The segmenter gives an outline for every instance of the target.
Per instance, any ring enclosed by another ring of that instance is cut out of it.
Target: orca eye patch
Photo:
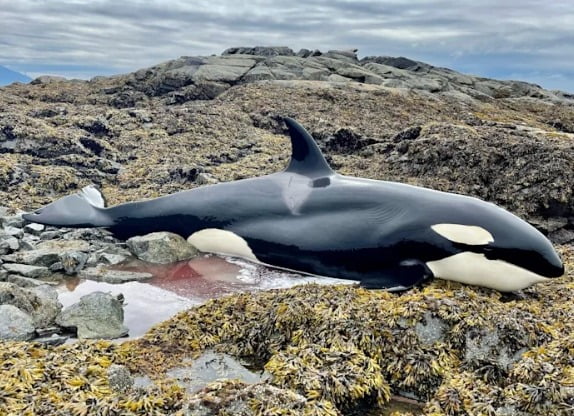
[[[431,229],[443,237],[453,242],[469,245],[485,245],[494,242],[494,239],[490,232],[483,228],[478,226],[444,223],[431,225]]]

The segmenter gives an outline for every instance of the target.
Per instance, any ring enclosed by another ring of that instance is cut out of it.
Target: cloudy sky
[[[181,56],[219,54],[230,46],[276,45],[320,50],[358,48],[360,57],[371,55],[403,56],[468,73],[495,78],[524,80],[540,84],[546,88],[574,92],[574,0],[436,0],[364,0],[356,1],[334,0],[249,1],[229,0],[0,0],[0,64],[34,77],[43,74],[57,74],[69,77],[88,78],[97,75],[127,72]]]

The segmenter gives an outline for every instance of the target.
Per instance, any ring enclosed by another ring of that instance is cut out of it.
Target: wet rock
[[[88,254],[80,251],[72,251],[63,253],[59,257],[60,261],[66,274],[71,275],[77,273],[83,269],[88,259]]]
[[[142,260],[152,263],[156,263],[165,264],[192,258],[197,255],[197,250],[192,246],[182,237],[174,233],[162,232],[158,232],[149,234],[145,236],[139,236],[133,237],[127,240],[127,245],[133,255]]]
[[[7,304],[2,304],[0,307],[0,340],[13,340],[24,341],[32,339],[35,334],[35,330],[33,320],[29,315],[13,305]]]
[[[32,342],[37,343],[44,345],[55,346],[63,345],[69,338],[68,336],[65,336],[57,334],[54,334],[50,336],[34,338]]]
[[[518,361],[523,350],[513,352],[505,345],[501,341],[498,331],[481,332],[469,331],[466,335],[466,345],[464,362],[474,366],[483,367],[494,365],[503,370],[508,370],[512,364]]]
[[[9,263],[2,265],[8,272],[21,275],[30,278],[36,279],[50,276],[51,272],[47,267],[39,266],[35,266],[23,264]]]
[[[35,235],[39,235],[44,231],[45,227],[44,225],[35,223],[31,223],[24,226],[24,232]]]
[[[126,367],[122,365],[112,364],[108,369],[107,374],[110,387],[114,392],[120,393],[124,393],[132,388],[134,384],[134,380],[130,372]]]
[[[187,365],[169,370],[166,374],[175,380],[189,392],[197,392],[211,382],[220,379],[236,379],[249,384],[257,383],[265,380],[269,378],[269,374],[260,374],[250,371],[234,358],[226,354],[207,351]]]
[[[112,339],[122,337],[128,334],[128,329],[123,324],[123,312],[122,303],[116,298],[109,294],[101,292],[95,292],[82,297],[79,302],[63,310],[56,318],[56,323],[61,326],[67,328],[75,328],[77,331],[77,337],[81,339],[88,339],[103,338]]]
[[[442,340],[444,337],[445,332],[449,327],[441,319],[434,317],[430,312],[426,312],[424,316],[424,321],[418,322],[415,326],[415,332],[422,344],[431,345]]]
[[[141,281],[149,279],[153,277],[153,275],[149,273],[110,269],[102,265],[98,265],[98,266],[85,269],[80,272],[80,277],[91,280],[112,283],[123,283],[131,281]]]

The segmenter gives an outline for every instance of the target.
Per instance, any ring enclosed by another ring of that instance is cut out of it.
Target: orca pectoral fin
[[[382,270],[375,276],[370,276],[365,278],[360,281],[360,285],[367,289],[385,289],[392,292],[406,290],[416,285],[429,278],[433,277],[432,273],[425,264],[417,260],[409,260],[401,262],[399,265]]]

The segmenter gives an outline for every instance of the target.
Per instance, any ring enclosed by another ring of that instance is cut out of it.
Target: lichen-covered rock
[[[26,313],[14,306],[9,304],[2,304],[0,307],[0,340],[16,340],[25,341],[33,338],[35,334],[35,329],[33,319]]]
[[[123,324],[123,305],[117,298],[109,294],[101,292],[95,292],[81,297],[79,302],[64,309],[56,318],[56,323],[65,328],[71,328],[76,329],[78,338],[82,339],[97,338],[112,339],[121,337],[127,335],[128,329]]]
[[[177,234],[166,232],[157,232],[142,236],[133,237],[126,241],[131,253],[142,260],[152,263],[156,263],[165,264],[192,258],[197,254],[197,250],[192,246],[183,238]]]

